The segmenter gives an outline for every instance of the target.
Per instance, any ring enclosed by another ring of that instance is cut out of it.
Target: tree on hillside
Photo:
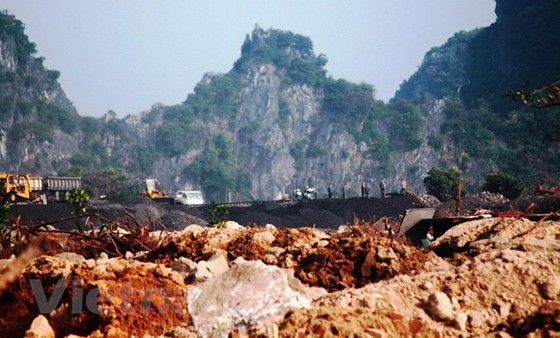
[[[506,173],[500,172],[490,173],[485,174],[485,181],[483,185],[483,190],[495,193],[499,193],[506,197],[510,199],[514,199],[518,197],[522,191],[522,186],[521,181],[517,178],[513,176]]]
[[[445,169],[434,167],[428,173],[427,177],[424,178],[423,182],[428,194],[434,196],[443,202],[447,201],[455,197],[459,181],[462,181],[462,174],[458,169],[454,168]]]
[[[102,195],[115,196],[120,196],[125,189],[127,183],[128,177],[125,171],[120,168],[110,167],[110,166],[103,169],[96,169],[90,171],[83,176],[83,183],[85,188],[90,192],[92,196],[98,197]]]

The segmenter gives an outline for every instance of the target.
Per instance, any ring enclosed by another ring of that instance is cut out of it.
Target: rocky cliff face
[[[224,131],[234,140],[239,160],[250,179],[250,197],[257,199],[270,199],[308,185],[318,188],[320,197],[326,195],[328,186],[332,184],[335,197],[341,195],[341,186],[345,186],[347,196],[358,196],[360,184],[365,181],[370,187],[372,195],[378,195],[378,183],[384,179],[388,192],[399,191],[399,181],[405,177],[411,190],[419,193],[424,191],[422,180],[432,167],[456,165],[457,152],[451,144],[445,143],[439,151],[428,145],[429,138],[439,133],[439,127],[444,119],[444,100],[433,100],[421,107],[427,117],[422,126],[422,141],[420,146],[412,151],[393,151],[385,162],[371,157],[372,147],[363,141],[357,142],[354,136],[342,125],[333,121],[333,117],[321,110],[323,92],[305,85],[283,85],[283,73],[271,64],[263,64],[251,68],[244,80],[239,96],[239,111],[233,122],[216,122],[209,132]],[[183,184],[194,186],[193,179],[180,170],[192,163],[198,152],[192,151],[172,158],[162,158],[154,167],[156,173],[169,188],[180,189]],[[472,165],[467,172],[481,179],[481,166]],[[283,117],[279,107],[290,112]],[[387,136],[391,130],[383,130]],[[298,152],[304,155],[299,158]]]
[[[340,196],[341,187],[345,186],[346,196],[358,196],[360,184],[365,181],[372,189],[371,194],[378,194],[377,186],[381,180],[385,180],[388,192],[398,191],[400,179],[405,178],[409,183],[409,189],[423,193],[423,179],[431,167],[457,165],[457,152],[450,143],[445,143],[438,151],[428,144],[429,138],[439,133],[439,127],[444,119],[444,100],[432,100],[420,108],[426,117],[421,123],[420,130],[421,139],[420,146],[410,150],[394,149],[385,159],[374,156],[376,144],[355,134],[367,134],[374,128],[383,142],[390,144],[395,131],[391,121],[395,116],[386,116],[368,124],[367,113],[375,104],[372,90],[364,108],[349,118],[346,111],[325,109],[326,85],[318,86],[289,80],[289,67],[279,67],[274,61],[253,59],[244,60],[243,71],[239,73],[239,91],[234,94],[236,105],[232,116],[214,116],[208,121],[201,123],[206,117],[199,117],[196,123],[191,124],[183,137],[188,143],[192,135],[205,135],[209,140],[213,135],[222,134],[233,143],[238,163],[249,182],[247,197],[257,199],[271,199],[309,185],[317,188],[320,196],[326,195],[328,186],[332,184],[335,196]],[[171,190],[200,187],[197,179],[185,171],[205,150],[200,145],[174,156],[163,156],[153,164],[153,173]],[[149,123],[140,117],[127,117],[127,125],[137,131],[131,134],[139,135],[139,142],[150,142],[165,120],[168,107],[157,106],[145,114],[152,116]],[[271,30],[265,31],[257,27],[250,37],[246,39],[243,49],[249,55],[248,51],[274,44],[268,38],[281,33]],[[284,49],[289,57],[304,61],[315,58],[313,54],[289,46]],[[224,74],[205,74],[199,85],[210,87],[215,83],[223,82]],[[188,100],[182,105],[197,110],[196,106]],[[474,166],[469,171],[475,171],[481,167]],[[344,95],[355,94],[351,90]],[[477,177],[481,177],[481,173],[473,173]]]
[[[54,165],[69,158],[78,151],[80,134],[76,127],[76,121],[79,116],[56,80],[58,72],[44,69],[42,59],[31,56],[35,51],[34,44],[30,43],[23,32],[23,24],[6,13],[0,13],[0,166],[9,171],[50,174],[54,172]]]

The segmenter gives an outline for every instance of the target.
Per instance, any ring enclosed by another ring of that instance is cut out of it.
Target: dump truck
[[[82,177],[50,176],[42,177],[35,176],[31,177],[30,176],[32,192],[44,194],[50,199],[59,202],[67,201],[70,191],[82,189]]]

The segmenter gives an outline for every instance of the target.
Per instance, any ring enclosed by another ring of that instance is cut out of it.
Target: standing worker
[[[400,191],[401,195],[405,195],[406,194],[407,186],[406,180],[403,178],[400,183],[401,190]]]
[[[341,188],[342,195],[342,199],[345,199],[346,195],[345,194],[345,187],[343,184]]]
[[[327,190],[328,194],[328,198],[331,199],[332,197],[332,184],[330,185],[329,186]]]
[[[383,181],[382,179],[379,185],[380,190],[381,194],[381,197],[384,198],[385,196],[385,185]]]

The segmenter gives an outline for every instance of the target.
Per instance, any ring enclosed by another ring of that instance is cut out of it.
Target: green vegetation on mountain
[[[16,48],[15,54],[18,64],[22,65],[26,65],[30,57],[37,52],[35,44],[29,41],[28,37],[24,32],[24,24],[6,11],[0,12],[0,34],[10,36]],[[22,70],[24,68],[18,68]]]
[[[429,52],[425,54],[423,61],[417,72],[401,84],[399,89],[395,95],[395,99],[413,101],[417,102],[429,99],[440,98],[444,97],[451,98],[457,98],[463,87],[468,81],[468,78],[464,66],[465,59],[467,55],[469,44],[482,30],[479,29],[469,32],[462,31],[457,33],[443,45],[439,47],[433,47]]]
[[[24,24],[5,12],[0,12],[0,40],[7,56],[0,66],[0,140],[3,146],[3,164],[15,164],[33,155],[42,165],[29,164],[25,169],[37,167],[62,172],[74,167],[92,171],[110,167],[141,177],[164,171],[170,175],[158,179],[191,184],[201,188],[210,200],[222,201],[228,198],[250,198],[249,189],[262,190],[277,177],[276,188],[312,181],[322,184],[334,177],[346,181],[373,174],[372,179],[401,175],[414,179],[417,189],[430,168],[428,184],[441,198],[449,198],[446,184],[457,179],[456,173],[437,168],[452,167],[465,176],[465,187],[480,189],[484,170],[507,174],[486,175],[487,188],[513,196],[515,191],[505,191],[503,180],[510,187],[533,185],[534,181],[555,182],[560,164],[560,106],[548,102],[545,109],[536,109],[544,100],[522,100],[534,94],[529,88],[548,88],[560,78],[560,36],[554,33],[560,18],[560,3],[496,0],[497,21],[489,27],[457,33],[444,44],[427,52],[418,71],[402,83],[393,100],[386,104],[375,99],[375,88],[369,84],[357,84],[327,76],[327,56],[314,54],[311,38],[290,32],[256,27],[242,44],[240,57],[227,74],[207,74],[182,103],[171,106],[158,106],[141,115],[141,120],[120,120],[111,110],[102,118],[79,117],[57,83],[60,72],[43,68],[43,59],[34,57],[37,51],[24,32]],[[520,103],[504,96],[505,92],[522,99]],[[52,158],[40,152],[52,150]],[[475,167],[482,163],[489,163],[485,169]],[[177,170],[164,170],[175,165]],[[480,185],[474,188],[471,179]]]
[[[162,125],[158,127],[155,137],[155,143],[160,152],[167,155],[172,156],[178,155],[187,151],[191,146],[199,146],[196,143],[198,139],[194,133],[196,129],[195,128],[189,129],[189,128],[195,119],[194,111],[190,106],[184,105],[178,105],[166,109],[163,116],[164,119]]]
[[[501,120],[487,106],[482,100],[479,107],[471,109],[466,109],[460,100],[448,100],[445,112],[446,118],[441,127],[440,131],[442,135],[446,135],[462,148],[465,153],[472,157],[481,157],[487,159],[493,159],[503,150],[503,146],[495,132],[500,133],[502,128]]]
[[[415,105],[405,101],[398,101],[390,106],[392,119],[392,131],[391,138],[393,147],[408,150],[412,150],[418,148],[422,142],[423,137],[420,133],[425,120],[426,111]]]
[[[152,172],[152,167],[155,162],[159,159],[160,155],[155,145],[151,143],[144,144],[140,144],[136,145],[134,149],[135,153],[136,161],[137,161],[139,170],[146,173]]]
[[[106,120],[91,118],[93,117],[84,117],[80,118],[79,132],[83,135],[83,139],[79,146],[80,151],[68,160],[72,165],[84,167],[90,169],[103,168],[109,166],[119,167],[124,169],[120,154],[110,154],[105,141],[110,138],[117,138],[124,143],[129,141],[127,130],[124,121],[117,119],[114,112],[109,112]]]
[[[210,84],[203,84],[199,83],[194,90],[194,94],[189,94],[185,104],[192,107],[194,115],[202,118],[206,122],[213,118],[222,118],[235,117],[236,115],[239,103],[237,97],[240,87],[240,81],[238,76],[233,73],[228,74],[213,76]]]
[[[351,134],[357,143],[362,142],[368,146],[369,155],[384,166],[393,151],[410,151],[418,148],[426,137],[423,133],[427,120],[427,112],[423,103],[430,99],[446,99],[445,117],[438,134],[430,135],[427,140],[432,149],[438,150],[451,141],[464,159],[482,159],[492,161],[501,169],[520,177],[525,184],[530,184],[535,176],[547,180],[560,164],[557,142],[543,142],[560,123],[560,113],[556,110],[534,112],[515,105],[500,95],[509,88],[500,72],[511,57],[509,51],[517,48],[516,44],[536,33],[530,30],[520,31],[513,28],[520,22],[526,22],[528,18],[518,14],[514,19],[500,20],[490,27],[455,34],[443,46],[432,48],[426,55],[419,70],[402,84],[394,99],[388,105],[374,100],[375,89],[369,84],[354,84],[341,79],[336,80],[327,76],[324,67],[328,61],[324,55],[314,56],[311,39],[289,32],[256,29],[245,41],[241,49],[241,57],[235,62],[232,72],[210,76],[201,82],[183,104],[166,108],[163,121],[156,134],[156,147],[144,155],[143,168],[149,168],[149,163],[162,156],[177,156],[191,150],[204,149],[202,154],[210,150],[208,155],[198,156],[186,174],[196,177],[195,182],[210,191],[226,191],[227,180],[237,175],[243,176],[243,166],[233,164],[235,174],[224,172],[224,159],[212,150],[212,134],[198,122],[209,123],[218,119],[235,119],[239,105],[239,95],[243,76],[256,65],[273,64],[283,75],[283,86],[305,84],[321,94],[321,113],[329,117],[332,124]],[[289,150],[297,172],[302,171],[308,159],[321,158],[327,154],[323,144],[301,140],[291,145]],[[514,67],[508,66],[507,77],[521,80],[531,74],[540,74],[536,79],[544,79],[543,74],[557,72],[551,61],[557,59],[557,55],[540,54],[532,56],[549,65],[549,69],[536,70],[533,62],[521,62]],[[279,124],[283,130],[288,127],[292,110],[285,98],[278,98]],[[263,126],[256,121],[241,129],[239,137],[255,135]],[[549,21],[558,15],[539,13],[533,7],[530,11],[538,17],[546,15]],[[497,40],[495,32],[508,32],[508,41]],[[232,146],[231,157],[248,156]],[[205,179],[205,168],[221,168]],[[522,46],[536,46],[539,42],[532,38],[531,43],[523,42]],[[222,137],[234,143],[232,134],[225,133]],[[541,166],[526,165],[537,161],[544,162]],[[233,193],[241,193],[234,187],[227,187]]]
[[[200,185],[209,199],[213,201],[225,201],[230,194],[234,198],[248,198],[241,193],[247,190],[248,182],[235,153],[234,146],[226,135],[220,134],[212,139],[207,141],[202,150],[195,160],[191,165],[184,169],[184,174],[189,177],[193,177],[195,182]]]
[[[325,78],[326,73],[323,68],[328,61],[324,55],[315,56],[313,50],[313,45],[311,40],[307,37],[289,32],[274,30],[270,30],[264,31],[256,27],[252,34],[252,38],[247,36],[241,48],[242,54],[240,58],[235,62],[233,70],[238,74],[243,74],[247,72],[251,64],[273,63],[278,69],[286,70],[286,85],[293,84],[306,84],[312,86],[317,86],[322,84]]]
[[[353,84],[344,80],[335,80],[326,76],[325,65],[327,61],[324,55],[314,56],[311,40],[300,35],[271,29],[266,31],[256,29],[251,38],[247,37],[242,47],[242,55],[236,62],[232,71],[226,74],[208,74],[182,104],[166,108],[163,117],[163,122],[156,130],[156,153],[150,156],[157,159],[160,155],[177,156],[191,150],[201,149],[201,154],[195,158],[193,164],[184,170],[184,175],[193,179],[212,199],[223,200],[226,194],[243,195],[248,183],[243,167],[233,159],[243,157],[232,144],[234,135],[226,133],[220,134],[217,139],[228,146],[228,152],[220,152],[213,132],[208,132],[207,123],[217,123],[221,120],[232,120],[236,118],[239,105],[239,94],[244,74],[257,65],[264,64],[274,64],[284,76],[282,86],[307,84],[322,94],[321,108],[322,113],[332,117],[332,122],[344,125],[357,141],[363,141],[370,145],[375,156],[381,159],[387,159],[390,148],[377,126],[377,119],[385,114],[385,108],[374,101],[374,88],[367,84]],[[327,152],[323,144],[315,143],[308,149],[310,142],[301,141],[294,144],[290,149],[290,155],[294,158],[296,172],[303,169],[307,158],[322,158]],[[278,98],[278,122],[282,129],[286,129],[291,113],[291,109],[286,99]],[[405,144],[410,135],[414,134],[416,121],[412,121],[410,128],[406,127],[407,122],[402,119],[395,125],[407,129],[398,134]],[[263,127],[256,121],[240,129],[239,136],[242,141]],[[365,119],[369,121],[365,124],[361,123]]]
[[[78,128],[78,121],[77,117],[66,110],[53,104],[44,102],[37,102],[35,106],[37,110],[38,120],[32,129],[42,130],[40,129],[48,130],[52,130],[55,128],[60,128],[64,133],[70,134]]]

